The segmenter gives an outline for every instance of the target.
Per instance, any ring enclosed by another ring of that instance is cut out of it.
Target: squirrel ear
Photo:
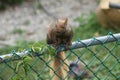
[[[66,17],[64,20],[64,24],[67,24],[68,20]]]
[[[67,24],[68,19],[66,18],[62,19],[58,19],[57,22],[60,23]]]

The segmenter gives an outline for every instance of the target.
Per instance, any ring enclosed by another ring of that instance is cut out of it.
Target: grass
[[[119,33],[120,31],[119,29],[114,30],[108,27],[109,28],[107,28],[100,26],[100,25],[97,21],[96,17],[94,13],[91,13],[91,14],[87,16],[85,15],[84,14],[74,20],[79,23],[79,26],[78,27],[74,29],[74,36],[73,40],[75,40],[80,38],[81,39],[85,39],[90,38],[94,36],[102,36],[108,34],[110,32],[115,33]]]
[[[5,10],[9,7],[11,6],[16,7],[14,6],[19,5],[23,3],[25,1],[23,0],[4,0],[6,1],[2,0],[0,2],[0,10]]]
[[[26,20],[23,24],[27,26],[30,25],[31,22],[28,20]]]
[[[102,80],[106,79],[111,80],[115,80],[114,74],[118,77],[120,74],[119,69],[120,71],[119,57],[120,59],[119,50],[120,46],[119,46],[118,42],[112,42],[114,43],[102,44],[96,46],[88,47],[74,50],[73,49],[74,53],[70,51],[67,53],[68,59],[68,60],[79,59],[86,65],[88,65],[84,67],[89,71],[90,68],[94,73],[90,73],[93,74],[94,74],[92,79],[95,80],[99,80],[95,77],[101,78]],[[46,63],[38,57],[30,59],[26,58],[25,59],[13,62],[7,62],[9,63],[0,64],[0,79],[2,80],[6,80],[11,77],[12,77],[12,80],[18,80],[16,79],[27,80],[38,80],[38,78],[40,79],[49,80],[50,78],[48,71],[49,71],[49,61],[41,57],[42,58],[47,61],[46,62]],[[74,29],[74,36],[73,41],[75,41],[79,39],[81,40],[90,38],[94,36],[100,36],[105,35],[109,32],[116,33],[120,31],[119,29],[117,30],[115,30],[108,28],[101,27],[97,22],[95,15],[92,13],[86,17],[86,15],[82,15],[76,19],[74,20],[76,21],[79,23],[80,23],[78,27]],[[5,48],[0,49],[0,53],[4,54],[9,53],[13,50],[15,50],[17,51],[31,48],[31,46],[36,42],[21,41],[17,41],[17,45],[15,46],[9,46]],[[17,68],[19,69],[17,73],[19,75],[15,74],[16,67],[21,61],[21,65]],[[12,66],[13,69],[9,68],[8,65]],[[26,64],[25,62],[26,59],[28,59]],[[27,74],[26,76],[25,70],[26,70]],[[27,66],[30,65],[32,66]],[[118,62],[117,60],[118,58]],[[3,76],[4,74],[4,78]]]
[[[12,32],[10,33],[15,34],[22,34],[26,31],[25,30],[18,28],[14,28]]]
[[[120,46],[119,48],[119,42],[112,42],[114,43],[102,44],[96,46],[88,47],[80,49],[74,50],[75,54],[72,54],[71,57],[75,59],[76,58],[81,58],[79,59],[83,60],[84,64],[88,66],[85,66],[89,68],[95,73],[92,73],[94,76],[92,79],[95,80],[97,80],[99,77],[100,79],[105,80],[103,79],[114,80],[116,79],[115,76],[118,77],[120,77],[120,72],[116,72],[119,71],[120,67],[118,66],[120,66],[119,61],[117,61],[117,59],[119,60],[120,59],[119,50]],[[80,39],[81,40],[90,38],[95,37],[102,36],[108,34],[110,32],[115,33],[119,33],[120,31],[119,29],[115,30],[112,29],[108,27],[107,28],[100,26],[100,25],[97,21],[95,15],[96,14],[91,13],[87,18],[86,15],[83,15],[79,17],[76,19],[74,20],[80,23],[78,27],[79,28],[74,29],[74,36],[73,41],[76,40]],[[97,79],[96,77],[98,77]],[[75,56],[76,55],[78,56]],[[95,78],[95,76],[96,75],[96,76]]]
[[[16,46],[8,46],[0,49],[1,56],[3,54],[8,54],[12,52],[13,50],[18,51],[19,51],[31,48],[31,46],[36,42],[30,41],[20,40],[22,41],[16,41],[17,46],[16,44]]]

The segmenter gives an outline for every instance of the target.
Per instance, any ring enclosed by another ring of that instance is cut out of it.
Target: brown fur
[[[46,42],[47,40],[47,44],[51,45],[56,48],[61,44],[64,44],[66,47],[67,50],[71,44],[71,40],[73,36],[72,28],[71,27],[67,25],[67,20],[68,22],[67,18],[64,19],[59,19],[55,22],[50,25],[48,29],[47,37]],[[65,52],[63,51],[58,53],[57,54],[54,58],[52,62],[51,61],[50,65],[53,70],[50,70],[50,73],[51,77],[53,76],[52,80],[61,80],[63,79],[68,80],[64,78],[66,77],[68,72],[68,68],[67,64],[68,64],[65,56]]]
[[[51,78],[53,76],[52,80],[63,80],[61,79],[67,80],[67,78],[64,78],[67,76],[68,70],[68,65],[67,67],[68,63],[67,60],[63,60],[67,57],[65,57],[65,53],[63,52],[59,52],[61,53],[57,53],[57,57],[56,55],[53,60],[50,64],[50,65],[53,70],[50,70],[50,72]],[[63,63],[63,61],[64,61],[64,62]]]
[[[116,28],[120,28],[120,10],[118,9],[109,8],[109,0],[108,1],[106,0],[101,0],[100,4],[96,12],[97,18],[99,23],[104,27],[108,27],[116,29]],[[116,0],[118,1],[114,3],[116,3],[120,4],[119,1],[120,3],[120,0]],[[110,1],[114,2],[115,0],[110,0]]]
[[[73,32],[71,27],[67,25],[67,19],[66,18],[64,19],[59,19],[54,23],[51,24],[48,29],[47,37],[46,41],[47,39],[47,44],[52,45],[56,48],[57,47],[59,46],[57,45],[64,44],[66,45],[66,49],[68,49],[71,44],[71,40],[73,36]]]

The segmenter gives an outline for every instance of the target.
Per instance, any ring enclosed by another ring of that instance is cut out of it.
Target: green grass
[[[26,20],[23,24],[27,26],[31,24],[32,23],[28,20]]]
[[[15,34],[22,34],[26,31],[25,30],[18,28],[14,28],[12,32],[10,33]]]
[[[89,72],[90,70],[88,69],[91,69],[98,78],[100,78],[103,80],[106,78],[109,80],[115,80],[115,78],[112,74],[113,74],[114,74],[118,77],[120,74],[119,69],[120,71],[120,62],[115,59],[120,59],[119,50],[120,46],[119,42],[112,42],[114,43],[102,44],[96,46],[88,47],[74,50],[73,49],[74,53],[70,51],[67,53],[68,59],[68,60],[72,60],[77,58],[82,60],[87,66],[84,68],[87,69]],[[30,57],[28,57],[18,61],[10,62],[2,64],[0,64],[0,79],[2,80],[6,80],[11,77],[12,77],[12,80],[19,80],[17,79],[26,80],[38,80],[38,78],[39,78],[46,80],[50,80],[49,71],[48,65],[49,67],[49,61],[46,59],[42,57],[46,62],[46,63],[39,58],[40,57],[33,58],[28,59],[28,58]],[[74,20],[76,21],[79,23],[80,23],[78,27],[74,29],[74,34],[73,41],[75,41],[79,39],[81,40],[91,38],[94,36],[100,36],[107,35],[109,32],[116,33],[120,32],[120,30],[115,30],[108,28],[101,27],[97,22],[95,15],[92,13],[86,17],[86,15],[82,15],[76,19]],[[10,46],[3,48],[0,49],[0,53],[2,54],[6,54],[12,52],[12,50],[19,51],[26,49],[30,49],[32,45],[34,45],[35,42],[29,41],[31,42],[26,41],[22,40],[24,41],[19,41],[15,42],[18,44],[15,46]],[[15,73],[16,67],[20,70],[17,71],[17,74]],[[93,80],[97,80],[97,78],[93,75]],[[8,65],[12,66],[13,69],[11,69]],[[20,62],[23,64],[17,67],[20,63]],[[27,74],[26,75],[25,70],[27,70]],[[112,73],[109,72],[110,69]],[[25,60],[26,60],[27,59],[27,64]],[[31,65],[31,67],[29,66],[27,65]],[[33,71],[35,70],[36,72]],[[43,43],[45,43],[44,41]],[[113,55],[115,56],[112,56]],[[105,67],[106,66],[108,67]]]
[[[31,48],[31,46],[36,42],[30,41],[20,40],[22,41],[16,41],[17,46],[16,44],[16,46],[8,46],[0,49],[1,56],[3,54],[8,54],[12,52],[13,50],[18,51],[19,51]]]
[[[100,25],[97,21],[96,17],[94,13],[90,13],[92,14],[85,16],[87,15],[82,15],[74,20],[79,23],[79,26],[78,27],[74,29],[74,36],[73,40],[80,39],[84,39],[91,38],[95,36],[101,36],[106,35],[110,32],[115,33],[119,33],[120,31],[120,29],[116,29],[116,30],[109,28],[110,27],[106,28],[101,26]]]
[[[119,60],[120,58],[119,51],[120,45],[119,47],[119,42],[114,42],[106,44],[102,44],[95,46],[87,47],[80,49],[74,50],[74,54],[70,55],[69,57],[75,58],[73,59],[79,58],[87,65],[86,69],[90,71],[88,68],[89,68],[95,73],[92,73],[94,77],[91,79],[96,80],[97,80],[97,79],[94,74],[96,74],[97,77],[102,79],[102,80],[106,79],[111,80],[115,80],[116,78],[115,79],[114,74],[116,77],[120,77],[120,72],[118,72],[120,68],[119,65],[120,67],[119,61],[117,61],[117,59]],[[119,33],[120,31],[120,29],[117,29],[115,30],[108,27],[107,28],[100,26],[101,25],[97,22],[95,14],[91,13],[87,18],[86,15],[82,15],[76,19],[74,20],[80,23],[78,27],[74,29],[74,36],[73,41],[78,40],[88,39],[94,37],[102,36],[106,35],[110,32],[115,33]],[[110,73],[109,71],[110,69]],[[114,75],[112,75],[113,73]],[[75,56],[76,55],[78,56]]]
[[[25,1],[23,0],[1,0],[0,3],[0,10],[6,10],[7,8],[11,6],[16,7],[14,6],[19,5],[23,3]]]

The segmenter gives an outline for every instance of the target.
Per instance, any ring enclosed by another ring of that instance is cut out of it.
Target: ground
[[[74,27],[78,25],[78,23],[74,22],[74,19],[81,15],[82,13],[84,14],[88,14],[92,11],[95,11],[97,5],[96,0],[37,0],[37,1],[29,2],[25,2],[21,5],[14,8],[12,8],[12,7],[4,11],[0,12],[0,44],[1,46],[10,45],[15,45],[15,42],[19,40],[39,41],[45,39],[46,35],[47,28],[50,23],[54,20],[54,16],[55,18],[64,17],[68,17],[69,21],[69,24],[73,26]],[[40,2],[43,7],[38,8],[39,3],[38,1],[40,1]]]

